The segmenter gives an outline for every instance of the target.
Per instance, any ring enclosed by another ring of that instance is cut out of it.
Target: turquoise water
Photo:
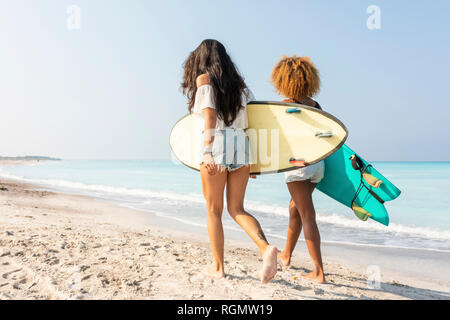
[[[205,227],[205,210],[198,173],[181,165],[168,161],[58,161],[33,165],[7,166],[0,167],[0,177],[12,178],[37,184],[50,189],[74,193],[85,194],[105,199],[116,201],[122,205],[146,211],[172,219],[178,223],[195,225],[201,227]],[[354,217],[352,211],[318,191],[313,194],[322,238],[324,242],[350,243],[356,245],[368,245],[450,251],[450,198],[447,194],[450,186],[450,163],[386,162],[378,162],[373,165],[387,178],[403,191],[399,198],[385,204],[390,216],[391,225],[386,227],[373,221],[361,222]],[[250,180],[246,196],[246,208],[259,219],[265,232],[272,237],[284,238],[287,230],[289,194],[283,180],[283,174],[261,176],[254,180]],[[239,230],[237,226],[228,216],[224,215],[225,228]]]

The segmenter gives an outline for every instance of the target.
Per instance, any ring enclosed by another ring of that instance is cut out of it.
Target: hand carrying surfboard
[[[246,131],[250,141],[251,155],[252,164],[250,170],[252,175],[282,172],[295,169],[299,166],[306,166],[323,160],[338,150],[345,143],[348,133],[343,123],[329,113],[315,108],[293,103],[257,101],[247,104],[248,123],[249,127]],[[195,115],[191,114],[185,116],[176,123],[171,132],[169,142],[172,150],[177,159],[192,169],[199,170],[198,156],[202,143],[201,127],[199,129]]]

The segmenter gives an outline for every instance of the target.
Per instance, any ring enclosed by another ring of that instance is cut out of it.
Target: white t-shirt
[[[203,109],[208,108],[216,109],[214,95],[214,89],[211,85],[207,84],[199,87],[196,92],[194,105],[193,112],[198,118],[198,125],[203,131],[204,127],[204,118]],[[246,106],[248,102],[255,100],[253,93],[249,89],[245,88],[242,97],[242,103],[243,107],[238,112],[236,118],[232,124],[228,128],[243,129],[248,128],[248,119],[246,110]],[[216,124],[216,129],[223,129],[227,128],[222,119],[217,119]]]

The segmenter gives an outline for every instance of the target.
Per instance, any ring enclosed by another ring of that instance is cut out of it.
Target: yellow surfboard
[[[252,174],[277,173],[292,170],[300,166],[306,166],[319,162],[337,151],[344,143],[348,134],[347,130],[342,122],[327,112],[311,107],[293,103],[258,101],[252,101],[247,106],[249,127],[246,131],[250,141],[251,157],[252,164],[250,170]],[[176,123],[171,132],[169,142],[174,155],[185,165],[199,171],[198,154],[200,153],[202,134],[196,116],[191,114],[184,117]]]

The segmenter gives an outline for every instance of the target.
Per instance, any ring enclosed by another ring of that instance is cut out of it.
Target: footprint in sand
[[[322,295],[324,294],[324,290],[323,290],[319,288],[314,288],[314,294],[317,295]]]
[[[90,279],[92,276],[92,274],[90,274],[85,276],[80,280],[83,281]]]
[[[11,296],[5,293],[0,293],[0,300],[11,300],[12,298]]]
[[[2,273],[2,277],[5,279],[8,279],[8,276],[14,273],[21,271],[23,269],[19,268],[21,269],[18,269],[4,273],[3,275]]]
[[[17,290],[20,290],[21,289],[20,285],[22,284],[26,284],[27,281],[26,278],[22,278],[21,280],[17,281],[13,284],[13,288]]]
[[[10,251],[6,251],[2,253],[1,252],[0,257],[10,256],[11,254],[11,252]]]
[[[80,271],[83,272],[91,267],[89,266],[83,265],[80,267]]]

